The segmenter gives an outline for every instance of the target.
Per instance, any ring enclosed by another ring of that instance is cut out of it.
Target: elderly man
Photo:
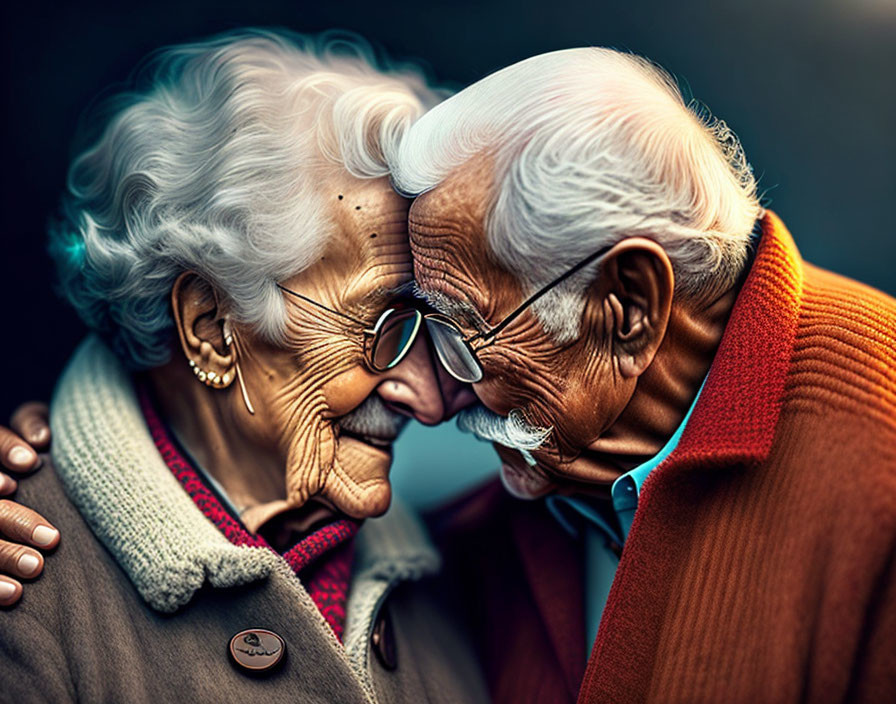
[[[441,358],[457,377],[471,382],[486,408],[461,418],[467,429],[502,444],[503,483],[516,497],[554,496],[546,501],[525,505],[489,488],[442,518],[444,536],[484,655],[495,701],[689,702],[894,701],[896,688],[896,303],[890,297],[804,263],[782,222],[758,204],[754,178],[737,141],[725,124],[691,113],[669,76],[640,58],[604,49],[579,49],[538,56],[498,72],[435,107],[411,128],[391,169],[399,190],[414,196],[409,227],[418,289],[445,317],[439,322],[453,353]]]
[[[426,584],[439,559],[413,515],[390,503],[390,447],[407,416],[438,423],[463,396],[436,370],[406,301],[412,266],[406,231],[407,203],[389,187],[383,154],[432,97],[414,75],[384,75],[362,57],[297,37],[251,30],[163,50],[146,65],[134,92],[113,98],[99,130],[71,167],[62,220],[50,234],[64,294],[94,334],[74,354],[57,387],[51,410],[53,464],[22,490],[22,500],[52,517],[63,534],[52,569],[2,622],[0,690],[8,701],[105,701],[451,702],[484,700],[476,662]],[[25,550],[13,565],[21,577],[35,575],[35,555]]]
[[[442,315],[427,318],[442,363],[458,379],[471,382],[484,406],[463,413],[462,426],[500,444],[503,483],[513,495],[541,501],[518,502],[492,485],[435,516],[459,595],[488,671],[493,700],[502,702],[889,701],[896,692],[896,586],[892,550],[896,533],[895,304],[888,296],[804,264],[782,222],[758,206],[755,183],[739,145],[725,125],[692,114],[667,76],[645,61],[609,50],[581,49],[536,57],[496,73],[433,109],[412,127],[391,162],[394,184],[417,197],[409,214],[417,288]]]

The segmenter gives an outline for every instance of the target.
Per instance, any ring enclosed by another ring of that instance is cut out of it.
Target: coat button
[[[383,606],[371,636],[371,642],[377,658],[382,666],[387,670],[391,671],[396,669],[397,665],[397,659],[395,639],[391,621],[387,610]]]
[[[260,629],[249,629],[240,632],[233,636],[229,645],[229,651],[232,658],[240,667],[253,672],[264,672],[272,669],[281,661],[286,649],[285,641],[278,635],[268,630]]]

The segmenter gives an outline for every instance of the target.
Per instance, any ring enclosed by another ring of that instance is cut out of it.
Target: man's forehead
[[[447,182],[418,197],[411,206],[408,219],[408,230],[415,271],[424,278],[435,273],[441,276],[445,271],[455,272],[458,267],[468,269],[473,260],[477,260],[486,255],[488,249],[485,240],[485,209],[472,197],[469,189],[458,187],[455,183]],[[428,286],[427,282],[421,280],[421,284]]]
[[[437,186],[416,198],[409,211],[409,233],[418,295],[443,314],[471,321],[482,321],[479,307],[483,304],[484,286],[492,264],[486,241],[485,223],[491,192],[493,159],[482,156],[470,160],[456,169]]]
[[[409,217],[412,221],[415,217],[418,221],[424,221],[438,216],[444,212],[456,208],[457,200],[451,181],[446,181],[415,197],[410,206]]]
[[[474,157],[453,169],[438,185],[416,197],[410,208],[410,215],[422,220],[443,218],[450,219],[466,216],[473,220],[481,222],[485,216],[490,195],[493,191],[494,159],[490,154],[482,154]]]

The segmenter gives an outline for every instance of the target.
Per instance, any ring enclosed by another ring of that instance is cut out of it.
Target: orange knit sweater
[[[754,264],[739,295],[704,388],[677,449],[647,479],[584,676],[582,648],[581,555],[561,530],[555,530],[539,505],[515,501],[489,489],[441,518],[451,577],[469,608],[496,702],[676,702],[896,702],[896,301],[884,294],[802,262],[789,233],[775,215],[768,214]]]

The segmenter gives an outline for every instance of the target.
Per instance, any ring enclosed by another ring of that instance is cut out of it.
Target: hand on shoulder
[[[52,550],[59,542],[59,532],[49,521],[36,512],[14,501],[4,498],[0,502],[0,607],[10,607],[19,601],[23,592],[22,580],[34,579],[40,575],[44,566],[44,557],[40,551]],[[48,419],[48,408],[44,403],[30,402],[19,407],[11,418],[9,428],[0,426],[0,471],[0,497],[11,496],[17,489],[17,480],[9,472],[13,473],[20,480],[41,467],[42,463],[38,453],[49,448],[51,434]]]

